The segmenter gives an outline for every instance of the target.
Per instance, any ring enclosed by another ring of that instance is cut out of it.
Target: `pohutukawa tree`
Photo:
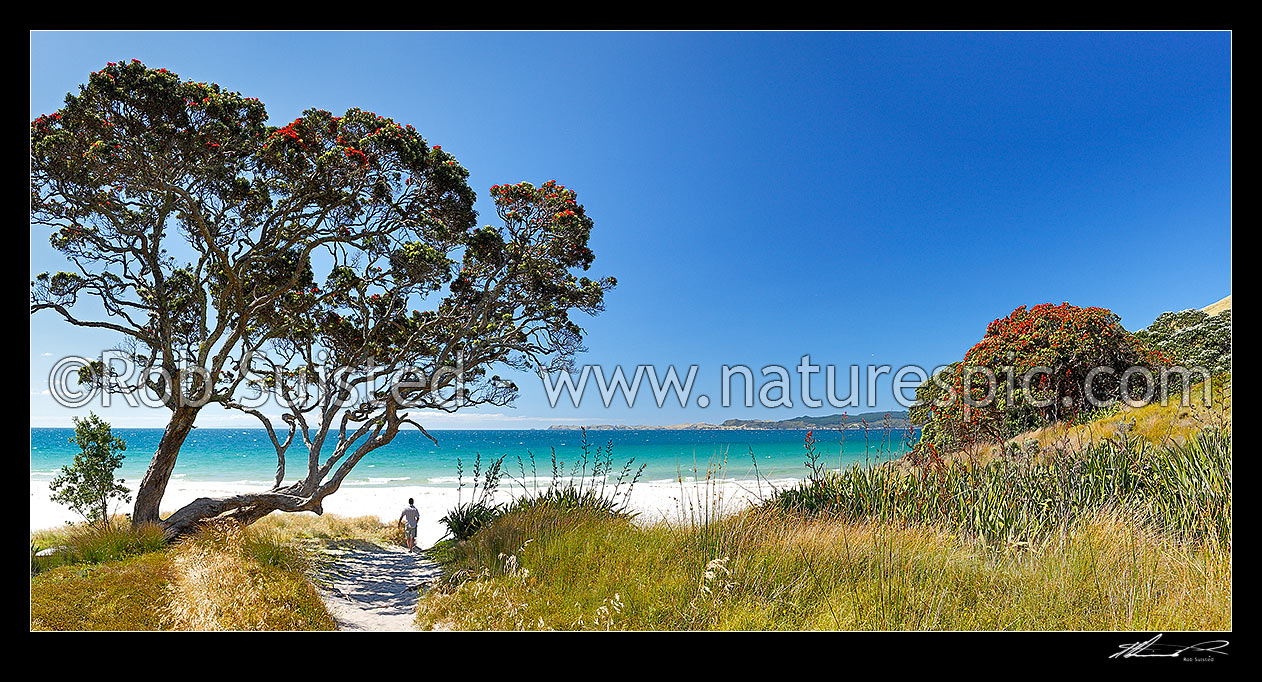
[[[965,353],[963,360],[947,366],[942,373],[924,382],[916,391],[917,400],[909,415],[912,422],[924,427],[917,448],[931,447],[946,452],[962,449],[978,442],[996,442],[1052,422],[1075,419],[1093,407],[1091,398],[1098,402],[1137,399],[1173,363],[1171,358],[1153,349],[1122,327],[1119,316],[1104,308],[1045,303],[1029,308],[1020,306],[1007,316],[990,322],[982,339]],[[1125,378],[1131,368],[1144,369],[1151,379],[1141,375]]]
[[[158,522],[161,501],[182,444],[202,410],[212,405],[254,416],[266,428],[278,462],[271,490],[193,501],[163,521],[170,534],[185,533],[206,519],[224,517],[251,522],[273,511],[322,511],[322,500],[336,491],[356,464],[409,425],[424,431],[413,412],[508,404],[517,387],[488,373],[498,365],[547,373],[569,368],[583,338],[572,312],[598,313],[614,280],[580,277],[594,259],[587,245],[593,224],[572,190],[553,182],[496,186],[490,190],[502,225],[478,227],[467,171],[448,153],[427,143],[412,127],[354,108],[339,116],[314,108],[283,127],[269,126],[263,103],[212,84],[193,82],[134,61],[106,65],[57,112],[31,123],[32,222],[52,228],[51,244],[74,266],[69,271],[41,275],[32,283],[31,310],[51,310],[73,325],[116,331],[135,369],[126,373],[97,360],[79,378],[104,391],[157,397],[170,411],[170,420],[136,495],[133,523]]]

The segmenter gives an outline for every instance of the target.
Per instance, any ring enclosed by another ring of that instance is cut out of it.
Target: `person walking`
[[[418,509],[414,506],[414,499],[408,498],[408,506],[404,508],[399,519],[399,523],[405,526],[406,544],[408,550],[412,551],[415,546],[420,514]]]

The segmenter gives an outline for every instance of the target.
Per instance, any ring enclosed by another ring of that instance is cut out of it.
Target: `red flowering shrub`
[[[1159,378],[1160,368],[1172,362],[1160,352],[1149,349],[1120,325],[1118,317],[1106,308],[1047,304],[1027,309],[1024,305],[989,325],[984,338],[966,352],[964,357],[924,383],[917,391],[917,403],[911,411],[912,421],[923,426],[921,443],[943,451],[958,449],[976,441],[998,441],[1051,422],[1074,419],[1093,406],[1086,391],[1098,402],[1142,398],[1150,388],[1148,377]],[[1147,370],[1152,374],[1134,373],[1126,379],[1128,394],[1123,396],[1123,375],[1132,368]]]

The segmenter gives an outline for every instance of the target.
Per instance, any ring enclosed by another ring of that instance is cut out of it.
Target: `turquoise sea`
[[[346,481],[346,485],[392,486],[407,485],[456,486],[457,458],[463,460],[467,477],[477,454],[486,459],[504,456],[506,474],[520,478],[519,456],[528,478],[532,475],[529,454],[534,453],[538,477],[551,476],[551,453],[566,464],[565,473],[582,455],[582,434],[576,430],[434,430],[437,445],[415,431],[402,433],[391,443],[364,458]],[[804,431],[634,430],[588,431],[590,450],[612,444],[615,474],[629,458],[635,458],[634,466],[647,465],[641,481],[676,480],[678,476],[690,477],[726,457],[725,478],[747,479],[755,476],[750,451],[757,459],[760,475],[772,479],[804,477]],[[275,472],[275,456],[264,429],[198,428],[187,439],[173,475],[186,481],[270,483]],[[858,431],[815,430],[816,450],[830,468],[901,455],[905,431]],[[60,467],[71,462],[76,449],[68,442],[73,429],[31,428],[31,479],[50,480]],[[138,483],[163,431],[159,429],[114,429],[114,433],[127,441],[127,452],[119,477]],[[304,474],[305,452],[298,443],[289,450],[290,477]]]

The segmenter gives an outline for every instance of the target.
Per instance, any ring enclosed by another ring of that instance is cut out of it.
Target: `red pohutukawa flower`
[[[1151,350],[1121,326],[1119,318],[1108,309],[1046,303],[1029,308],[1023,306],[989,324],[984,337],[966,352],[962,361],[948,368],[940,381],[950,388],[946,391],[932,378],[917,390],[917,406],[912,408],[912,419],[924,426],[923,441],[948,449],[959,448],[977,440],[994,440],[1014,436],[1018,432],[1054,421],[1071,419],[1093,406],[1089,396],[1101,401],[1136,398],[1147,392],[1149,377],[1159,381],[1160,371],[1171,364],[1171,358]],[[1131,376],[1124,388],[1122,375],[1133,367],[1148,372]]]

